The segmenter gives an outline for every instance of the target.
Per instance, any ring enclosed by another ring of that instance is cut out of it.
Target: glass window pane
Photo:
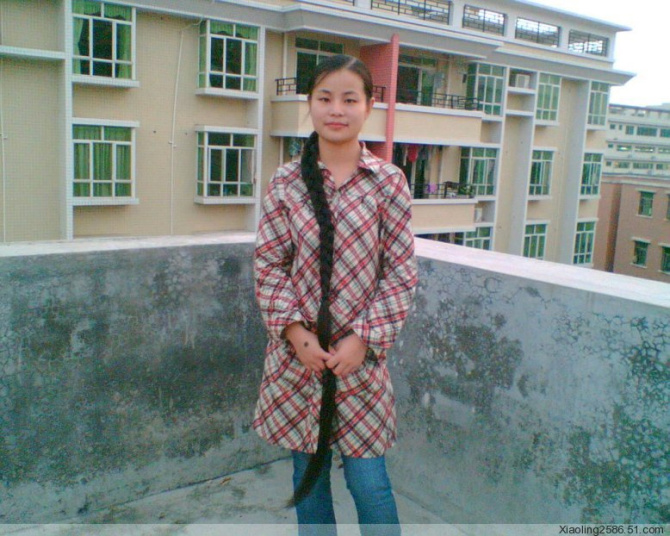
[[[225,133],[217,133],[209,132],[208,135],[208,141],[210,145],[223,146],[230,146],[231,140],[231,134]]]
[[[256,79],[245,78],[243,84],[243,90],[246,91],[256,91],[257,88]]]
[[[131,180],[131,155],[130,146],[126,145],[118,145],[116,148],[116,178],[120,180]]]
[[[211,38],[210,65],[210,70],[215,71],[221,72],[224,70],[223,59],[224,44],[224,40],[215,38]]]
[[[132,22],[132,7],[110,4],[105,4],[105,18],[125,21]]]
[[[73,183],[73,195],[76,197],[90,197],[90,183]]]
[[[210,34],[229,36],[234,36],[234,24],[230,23],[215,21],[210,21]]]
[[[238,147],[254,147],[254,135],[246,134],[233,134],[233,146]]]
[[[225,182],[239,182],[239,150],[234,150],[228,149],[226,152],[226,167]]]
[[[94,156],[93,161],[93,176],[94,180],[99,181],[103,180],[108,181],[112,179],[112,148],[111,144],[105,143],[95,143],[93,153]]]
[[[111,22],[103,20],[93,20],[93,56],[102,59],[112,59],[112,37],[113,25]]]
[[[89,15],[98,16],[102,16],[102,4],[99,2],[91,0],[74,0],[73,5],[73,13],[79,13]]]
[[[106,183],[93,183],[93,197],[112,197],[112,182]]]
[[[115,183],[115,197],[130,197],[131,193],[132,187],[130,183]]]
[[[239,181],[244,182],[251,183],[253,179],[253,160],[254,152],[251,150],[242,150],[241,153],[241,167]]]
[[[257,75],[257,45],[254,43],[245,43],[245,64],[244,73],[248,75]]]
[[[132,136],[130,128],[126,127],[104,127],[104,140],[121,141],[131,141]]]
[[[75,163],[74,168],[74,176],[75,180],[80,179],[90,179],[90,173],[89,169],[90,165],[90,146],[87,144],[74,144],[74,159]]]
[[[226,57],[225,72],[229,74],[242,74],[242,42],[235,39],[228,39],[226,42]]]
[[[220,197],[221,195],[221,185],[219,184],[213,184],[209,183],[207,188],[208,196],[213,196]]]
[[[131,26],[124,24],[117,24],[117,47],[116,56],[118,60],[131,61]]]
[[[241,81],[242,81],[241,77],[237,76],[227,76],[226,79],[225,88],[228,89],[233,89],[237,90],[241,89]]]
[[[80,140],[100,140],[101,136],[102,128],[98,126],[74,125],[73,128],[73,138]]]
[[[256,27],[241,25],[237,25],[236,32],[236,36],[242,38],[253,40],[258,40],[258,28]]]
[[[222,157],[223,159],[222,151],[217,149],[218,150],[210,150],[210,161],[209,180],[213,182],[222,182]]]

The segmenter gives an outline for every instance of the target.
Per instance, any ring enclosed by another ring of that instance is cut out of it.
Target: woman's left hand
[[[366,355],[367,347],[356,333],[352,333],[339,341],[335,346],[331,348],[332,357],[326,361],[326,366],[332,370],[335,375],[340,377],[348,375],[358,369],[362,364]]]

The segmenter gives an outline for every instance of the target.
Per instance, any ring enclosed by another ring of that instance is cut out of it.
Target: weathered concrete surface
[[[670,519],[670,286],[494,253],[464,252],[462,248],[420,241],[420,285],[414,311],[392,356],[392,371],[400,409],[399,444],[389,457],[401,490],[439,513],[447,503],[454,517],[446,521],[458,523],[552,523],[609,522],[660,523]],[[599,292],[587,292],[583,288],[599,288]]]
[[[670,398],[670,285],[418,240],[421,281],[414,310],[390,360],[400,415],[400,442],[388,455],[395,488],[450,523],[501,523],[661,522],[669,520]],[[57,243],[0,247],[0,479],[0,523],[84,519],[87,513],[273,461],[286,453],[264,445],[249,428],[261,373],[265,334],[252,294],[251,261],[253,235]]]
[[[259,385],[266,334],[254,303],[250,242],[223,244],[220,236],[216,242],[205,239],[190,239],[180,246],[177,240],[121,241],[23,246],[4,249],[0,262],[0,402],[0,522],[44,522],[66,518],[156,492],[219,476],[276,459],[285,453],[265,446],[250,429],[251,413]]]

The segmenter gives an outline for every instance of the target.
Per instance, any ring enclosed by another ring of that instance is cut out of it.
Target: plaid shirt
[[[398,168],[375,157],[364,146],[357,171],[337,189],[328,170],[322,165],[325,190],[335,225],[334,253],[330,308],[334,343],[352,329],[369,348],[362,367],[345,377],[337,378],[336,413],[332,441],[344,455],[359,457],[379,457],[395,442],[396,418],[393,390],[386,364],[386,352],[393,344],[409,311],[417,279],[414,241],[410,226],[411,200],[405,177]],[[318,227],[306,187],[301,177],[299,161],[280,167],[273,178],[262,207],[255,254],[256,294],[269,335],[264,371],[253,425],[258,434],[271,443],[291,449],[312,453],[316,451],[321,397],[320,374],[311,372],[300,363],[291,344],[283,336],[284,328],[298,320],[314,331],[321,295],[318,258],[319,240]]]

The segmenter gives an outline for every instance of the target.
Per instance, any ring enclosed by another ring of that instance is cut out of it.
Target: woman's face
[[[309,106],[314,128],[322,140],[337,145],[341,145],[358,141],[358,136],[372,109],[373,99],[368,101],[365,94],[363,81],[359,75],[347,69],[343,69],[331,73],[323,77],[315,87],[309,99]]]

